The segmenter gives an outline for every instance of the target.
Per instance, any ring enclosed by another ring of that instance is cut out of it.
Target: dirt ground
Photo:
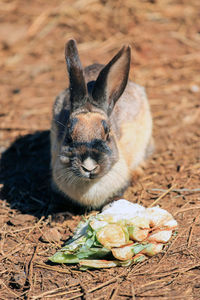
[[[1,190],[0,199],[0,299],[139,299],[200,299],[200,141],[200,14],[200,0],[153,0],[149,1],[135,0],[114,1],[94,0],[55,0],[49,1],[1,0],[0,5],[0,145],[1,158],[0,185]],[[83,66],[96,62],[106,63],[125,42],[132,46],[132,60],[130,78],[146,88],[150,103],[154,121],[155,152],[146,165],[143,176],[133,183],[124,195],[126,199],[147,206],[157,204],[171,212],[178,222],[178,233],[160,254],[144,262],[131,267],[96,270],[82,272],[75,266],[50,264],[47,259],[70,237],[81,218],[81,211],[69,204],[58,204],[58,198],[52,192],[50,187],[49,148],[49,131],[51,119],[52,105],[58,92],[67,87],[68,82],[64,58],[64,45],[71,36],[77,40]]]

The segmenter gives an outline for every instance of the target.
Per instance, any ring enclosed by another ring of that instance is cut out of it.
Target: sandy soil
[[[200,177],[200,130],[200,78],[199,74],[200,62],[200,20],[199,15],[200,5],[198,0],[167,0],[137,1],[59,0],[45,1],[5,0],[0,3],[0,143],[1,160],[0,181],[1,186],[0,203],[0,299],[140,299],[200,299]],[[173,214],[179,223],[178,234],[165,248],[162,253],[140,264],[127,268],[115,268],[107,270],[93,270],[82,272],[75,266],[49,264],[48,259],[72,234],[81,217],[81,211],[69,204],[63,205],[56,205],[57,198],[50,189],[49,148],[49,130],[51,118],[52,105],[58,92],[67,87],[68,81],[64,59],[64,45],[71,36],[77,40],[81,59],[84,66],[95,62],[106,63],[125,42],[132,46],[132,61],[130,79],[146,87],[154,120],[155,152],[146,165],[143,176],[134,182],[124,195],[129,200],[147,206],[156,203]]]

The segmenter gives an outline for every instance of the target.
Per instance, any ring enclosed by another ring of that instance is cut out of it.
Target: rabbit
[[[69,88],[61,92],[56,99],[53,109],[53,115],[50,138],[51,142],[51,162],[53,187],[67,198],[84,207],[92,209],[98,209],[111,200],[115,198],[131,184],[132,173],[150,154],[153,149],[152,126],[152,118],[148,101],[143,87],[128,80],[130,66],[131,52],[130,46],[123,46],[107,65],[94,64],[83,69],[80,61],[75,39],[70,39],[66,45],[65,50],[65,56],[69,79]]]

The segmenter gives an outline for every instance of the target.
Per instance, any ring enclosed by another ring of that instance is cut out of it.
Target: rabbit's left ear
[[[130,46],[124,46],[114,57],[101,71],[96,81],[92,92],[92,96],[94,101],[97,106],[105,111],[110,115],[115,104],[122,94],[127,84],[129,74],[131,54],[131,50]]]
[[[65,57],[67,66],[68,74],[69,72],[70,90],[70,96],[72,111],[73,111],[81,107],[85,104],[87,92],[87,88],[86,85],[82,66],[80,61],[76,44],[75,40],[71,39],[66,45],[65,50]]]

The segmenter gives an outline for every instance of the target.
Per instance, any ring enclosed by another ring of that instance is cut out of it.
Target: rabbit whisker
[[[67,182],[70,184],[72,184],[76,179],[77,183],[79,181],[79,177],[75,175],[74,175],[72,171],[69,171],[62,167],[58,170],[60,174],[60,172],[61,172],[60,176],[57,176],[57,180],[61,180],[61,184],[66,181]]]
[[[54,118],[53,120],[59,124],[60,125],[64,127],[65,128],[67,128],[63,123],[59,121]]]

